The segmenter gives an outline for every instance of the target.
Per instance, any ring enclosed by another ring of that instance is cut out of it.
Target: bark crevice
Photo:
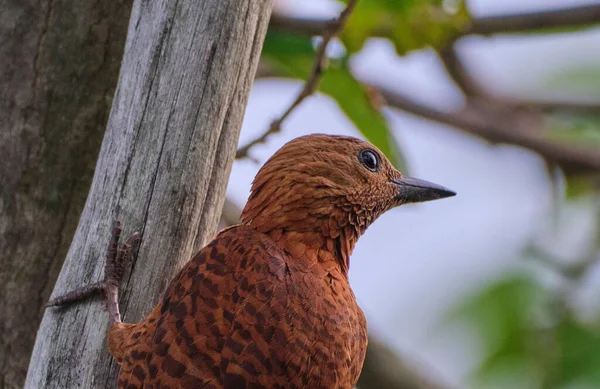
[[[135,0],[118,84],[88,198],[54,293],[58,295],[86,283],[84,278],[101,279],[106,246],[113,219],[118,212],[123,224],[123,236],[138,230],[142,236],[137,252],[143,264],[135,261],[122,284],[120,300],[122,317],[129,322],[138,321],[155,304],[176,271],[192,257],[196,242],[213,236],[222,204],[246,104],[256,69],[272,6],[273,0],[209,0],[201,2],[190,0],[144,2]],[[103,305],[94,300],[63,310],[46,310],[41,324],[29,369],[26,388],[109,387],[115,385],[117,367],[106,351],[105,340],[108,319]]]

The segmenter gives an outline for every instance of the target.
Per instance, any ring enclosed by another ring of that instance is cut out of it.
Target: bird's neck
[[[319,269],[313,269],[316,271],[325,271],[335,276],[339,274],[342,278],[347,278],[349,267],[350,256],[358,237],[354,231],[340,231],[332,236],[325,236],[322,231],[306,232],[299,232],[291,230],[274,229],[266,232],[287,255],[291,259],[299,265],[305,268],[312,268],[317,264]]]
[[[356,242],[369,224],[357,217],[357,213],[353,207],[345,205],[340,199],[325,197],[286,197],[293,195],[284,193],[278,196],[267,196],[261,192],[254,201],[249,201],[243,211],[241,217],[242,223],[253,227],[258,231],[269,235],[287,255],[301,263],[310,263],[316,261],[326,268],[332,264],[337,264],[340,273],[347,277],[349,266],[349,259]]]

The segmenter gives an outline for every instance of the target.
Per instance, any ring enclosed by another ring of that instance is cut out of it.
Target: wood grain
[[[42,306],[49,296],[67,252],[87,197],[119,74],[132,0],[0,0],[0,313],[0,389],[22,389],[37,331],[43,314]]]
[[[136,261],[125,283],[121,306],[125,322],[137,322],[155,303],[174,273],[191,258],[193,250],[213,235],[221,208],[245,107],[256,69],[273,2],[273,0],[136,1],[133,6],[120,77],[91,189],[73,241],[53,294],[57,295],[78,286],[101,279],[105,252],[112,221],[118,215],[123,221],[125,234],[140,230],[142,238]],[[92,301],[64,310],[49,310],[45,314],[37,337],[25,388],[109,388],[115,386],[116,365],[107,354],[105,340],[108,318],[101,303]]]

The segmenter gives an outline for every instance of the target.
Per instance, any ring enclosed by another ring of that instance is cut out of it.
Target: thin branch
[[[517,14],[474,18],[470,26],[465,32],[465,34],[491,35],[495,34],[528,32],[542,29],[575,27],[596,24],[600,24],[600,4],[594,4],[554,10]]]
[[[461,35],[487,35],[530,32],[541,29],[555,28],[557,29],[589,25],[600,24],[600,4],[576,6],[570,8],[536,12],[474,18],[468,27],[463,31]],[[274,29],[298,34],[313,35],[320,35],[330,21],[326,19],[307,19],[273,13],[270,22],[270,27]],[[373,31],[373,36],[379,37],[388,35],[389,31],[388,27],[383,26],[378,30]]]
[[[469,107],[461,112],[449,113],[440,111],[415,102],[408,97],[384,87],[379,88],[388,105],[418,116],[447,125],[458,128],[492,142],[509,144],[523,147],[532,150],[548,160],[556,162],[567,173],[580,173],[600,170],[600,152],[590,148],[579,147],[551,141],[531,132],[515,131],[511,128],[505,128],[495,121],[487,121],[483,119],[475,119],[474,112],[469,111]]]
[[[492,94],[485,89],[467,70],[464,62],[458,55],[454,39],[441,48],[438,52],[441,61],[448,75],[465,96],[467,100],[475,97],[484,99],[501,104],[508,108],[520,110],[524,109],[536,111],[540,113],[553,113],[557,112],[571,114],[594,115],[600,115],[600,101],[577,102],[565,101],[547,101],[520,99]]]
[[[600,103],[553,102],[523,101],[513,100],[508,98],[489,95],[466,70],[463,62],[458,56],[453,46],[455,41],[464,36],[474,34],[485,35],[526,32],[546,28],[562,28],[593,24],[600,24],[600,4],[589,5],[577,6],[570,8],[519,14],[512,14],[497,16],[474,18],[468,26],[443,48],[439,50],[439,54],[448,74],[464,93],[466,97],[475,96],[490,98],[500,101],[514,107],[522,107],[526,106],[543,112],[558,111],[589,114],[600,114]],[[277,30],[298,34],[313,35],[319,35],[327,26],[330,21],[325,19],[305,19],[274,13],[271,17],[270,27]],[[373,37],[389,35],[389,27],[383,26],[379,29],[372,32]]]
[[[572,8],[521,14],[477,18],[473,19],[468,28],[462,31],[438,50],[441,61],[450,77],[468,99],[474,96],[503,103],[507,103],[503,98],[491,95],[470,75],[457,52],[455,42],[463,36],[473,34],[487,35],[500,33],[521,32],[546,28],[563,28],[596,23],[600,23],[600,5],[592,5]],[[593,104],[564,102],[548,103],[529,101],[516,101],[512,108],[536,109],[543,113],[551,110],[587,113],[600,113],[600,103]]]
[[[377,388],[400,389],[443,389],[446,388],[434,382],[417,370],[408,361],[403,359],[386,345],[371,335],[369,341],[364,365],[358,382],[357,387],[361,389],[373,389]]]
[[[591,115],[596,116],[600,115],[600,102],[574,102],[554,101],[546,100],[548,101],[519,99],[515,101],[507,97],[504,104],[518,108],[532,108],[544,113],[558,113],[556,112],[583,115]]]
[[[467,71],[463,62],[457,54],[455,44],[456,40],[452,40],[439,50],[439,56],[449,76],[464,94],[468,98],[471,96],[487,96],[488,94]]]
[[[269,135],[280,132],[282,124],[285,120],[293,111],[298,106],[308,97],[313,94],[317,89],[320,78],[325,70],[327,61],[326,52],[328,45],[340,32],[356,6],[357,0],[349,0],[346,7],[337,18],[329,22],[323,33],[321,42],[317,50],[315,60],[310,75],[299,94],[287,110],[283,113],[281,117],[273,121],[266,132],[237,151],[236,155],[236,159],[246,157],[250,148],[257,144],[264,143]]]
[[[332,21],[332,19],[308,19],[285,15],[275,12],[273,12],[271,16],[269,27],[275,30],[301,35],[307,35],[316,36],[321,35]]]
[[[593,103],[587,103],[567,105],[563,103],[544,102],[540,103],[528,102],[521,104],[516,101],[497,99],[490,101],[474,98],[468,99],[464,109],[458,112],[445,112],[419,103],[407,96],[384,86],[366,85],[369,89],[380,93],[386,105],[420,117],[453,127],[495,143],[504,143],[527,148],[537,153],[546,160],[557,163],[567,173],[583,173],[600,170],[600,152],[590,148],[574,146],[546,139],[536,133],[521,131],[512,126],[518,118],[521,111],[533,108],[533,113],[550,112],[563,108],[574,113],[596,114],[600,113],[600,106]],[[499,113],[492,115],[490,108],[498,108]],[[273,77],[277,75],[269,73],[263,76]]]

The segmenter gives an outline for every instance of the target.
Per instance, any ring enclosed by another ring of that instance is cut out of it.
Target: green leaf
[[[555,115],[547,117],[545,135],[551,139],[563,142],[587,147],[600,149],[600,116],[588,116]]]
[[[459,4],[458,12],[449,15],[442,7],[443,0],[406,0],[402,1],[386,0],[358,1],[356,8],[350,17],[341,35],[342,40],[346,47],[351,53],[359,51],[367,40],[372,37],[383,37],[391,40],[400,55],[429,46],[439,48],[446,44],[460,29],[464,28],[470,20],[464,1]]]
[[[484,355],[472,378],[478,383],[477,387],[490,386],[491,381],[499,382],[503,380],[516,380],[522,383],[513,387],[535,387],[541,379],[542,374],[532,350],[532,335],[536,330],[536,321],[533,313],[539,310],[547,296],[545,291],[532,278],[515,273],[493,283],[482,290],[468,297],[460,304],[450,310],[446,316],[447,320],[453,322],[465,322],[479,334],[478,339],[482,339]]]
[[[449,310],[445,317],[452,321],[458,320],[474,323],[481,332],[482,338],[486,340],[486,346],[491,353],[503,347],[505,342],[509,341],[515,332],[527,331],[532,323],[532,311],[543,295],[542,290],[536,282],[527,276],[519,274],[511,274],[494,282],[478,292],[466,297],[464,301]]]
[[[319,91],[333,98],[340,108],[353,123],[364,137],[382,151],[394,165],[405,174],[408,174],[407,166],[397,142],[393,139],[388,122],[381,112],[375,92],[369,90],[352,75],[348,66],[347,57],[340,60],[332,61],[322,76],[319,86]],[[265,41],[262,54],[264,59],[282,76],[305,80],[310,74],[315,54],[311,38],[269,31]]]
[[[566,191],[565,195],[567,199],[571,199],[572,200],[581,198],[587,196],[594,196],[596,193],[596,189],[598,186],[598,182],[600,182],[600,176],[596,174],[597,175],[591,176],[578,176],[566,175]]]
[[[568,320],[559,327],[558,336],[561,351],[559,383],[564,386],[569,385],[576,385],[596,387],[600,387],[600,332],[585,328],[582,325],[571,320]]]
[[[485,366],[480,368],[476,376],[473,380],[473,388],[484,389],[503,389],[507,388],[532,389],[536,389],[540,388],[541,377],[538,371],[530,365],[530,362],[525,354],[519,353],[505,354],[499,354],[487,360]]]
[[[305,36],[293,35],[269,30],[264,41],[262,53],[262,57],[268,61],[282,76],[296,78],[305,79],[309,76],[316,53],[311,39]]]
[[[552,75],[546,79],[545,86],[552,88],[557,88],[562,91],[566,90],[576,92],[582,92],[590,96],[600,99],[600,67],[596,66],[592,66],[590,67],[582,67],[563,70],[559,73]]]
[[[333,98],[341,109],[357,127],[363,136],[382,151],[394,165],[397,169],[408,175],[408,167],[397,144],[393,138],[386,119],[379,110],[377,103],[373,101],[377,97],[372,97],[369,90],[353,77],[346,65],[341,65],[337,67],[329,67],[321,82],[320,90]]]
[[[551,314],[547,291],[532,279],[524,276],[513,275],[497,281],[477,293],[470,296],[447,314],[447,319],[465,321],[471,325],[484,341],[484,354],[481,362],[471,378],[475,388],[537,388],[544,387],[561,389],[574,388],[600,388],[600,331],[596,328],[589,328],[567,316],[546,317],[545,321],[540,320],[540,313]],[[554,320],[561,317],[560,322]]]

